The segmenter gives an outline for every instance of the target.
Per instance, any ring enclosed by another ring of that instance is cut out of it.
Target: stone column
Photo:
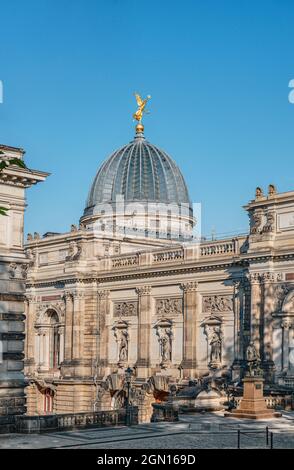
[[[240,296],[241,281],[237,279],[234,283],[233,305],[234,315],[234,360],[240,361],[241,357],[241,321],[240,316],[241,312],[240,303]]]
[[[285,318],[282,322],[281,325],[283,332],[283,340],[282,345],[283,343],[282,356],[282,371],[284,372],[288,372],[289,368],[289,330],[292,326],[292,324],[289,320],[289,319]]]
[[[139,298],[138,319],[138,333],[137,356],[137,377],[142,378],[148,378],[150,375],[150,343],[151,321],[151,286],[147,285],[136,289]]]
[[[197,321],[197,293],[198,281],[192,281],[181,285],[183,292],[183,304],[184,308],[183,329],[183,361],[182,359],[183,376],[188,378],[194,376],[196,372],[197,363],[196,354]]]
[[[82,359],[83,355],[83,336],[84,328],[83,330],[84,307],[84,293],[76,291],[73,295],[73,354],[73,359]]]
[[[110,292],[107,290],[98,290],[97,294],[98,296],[98,310],[97,314],[98,318],[98,326],[97,331],[98,335],[97,342],[97,356],[98,376],[102,377],[106,374],[106,369],[108,366],[108,328],[106,322],[106,317],[109,313],[109,296]]]
[[[262,275],[263,298],[262,301],[262,325],[263,346],[263,350],[261,351],[262,365],[264,372],[264,376],[267,382],[272,382],[274,379],[273,345],[273,319],[272,314],[275,309],[275,282],[280,280],[280,275],[272,272],[267,272]]]
[[[64,338],[65,336],[64,347],[64,361],[68,362],[72,360],[73,354],[72,347],[73,349],[73,296],[71,292],[66,292],[64,296],[65,302],[65,333]]]
[[[65,328],[66,327],[63,326],[59,327],[59,363],[63,362],[64,358],[64,346],[65,338],[64,334]]]
[[[26,318],[25,327],[25,359],[24,363],[25,369],[25,375],[29,375],[34,372],[35,362],[36,364],[35,341],[35,330],[34,326],[35,320],[35,297],[31,295],[27,294],[25,300],[25,314]]]
[[[256,272],[249,274],[249,279],[251,286],[251,332],[250,330],[251,336],[251,341],[253,341],[255,347],[258,353],[261,354],[263,349],[261,343],[261,307],[262,299],[261,295],[260,274]]]

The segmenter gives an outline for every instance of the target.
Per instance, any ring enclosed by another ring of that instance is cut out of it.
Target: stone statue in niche
[[[124,362],[127,361],[128,357],[128,333],[127,329],[123,329],[125,330],[121,330],[120,334],[121,338],[120,337],[119,352],[119,360],[120,362]]]
[[[212,333],[211,332],[210,343],[210,361],[213,362],[221,363],[222,343],[222,337],[221,332],[219,327],[214,327]]]
[[[206,337],[208,345],[208,366],[214,369],[222,365],[222,354],[223,334],[221,320],[215,317],[209,319],[201,325],[204,327],[204,333]]]
[[[119,363],[123,363],[127,362],[128,358],[128,348],[129,340],[128,325],[124,322],[119,322],[113,327],[115,337],[118,345],[118,361]]]
[[[161,363],[164,364],[171,361],[172,345],[172,332],[171,327],[166,327],[162,326],[157,328],[158,342],[159,340],[160,349]]]

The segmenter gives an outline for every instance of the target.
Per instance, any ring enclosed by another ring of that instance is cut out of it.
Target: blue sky
[[[247,229],[247,217],[242,207],[253,197],[256,185],[267,187],[269,183],[275,183],[280,191],[294,190],[293,136],[294,105],[289,103],[289,81],[294,78],[294,2],[290,0],[85,0],[2,0],[1,5],[0,79],[4,86],[4,102],[0,106],[0,143],[26,148],[26,163],[31,167],[53,173],[46,182],[29,190],[26,223],[26,231],[67,231],[72,223],[77,223],[82,213],[89,187],[101,162],[114,150],[134,138],[132,114],[135,109],[134,91],[153,95],[149,106],[150,114],[145,119],[145,135],[153,143],[167,151],[178,163],[186,179],[192,200],[202,203],[202,231],[208,235],[214,227],[217,234]]]

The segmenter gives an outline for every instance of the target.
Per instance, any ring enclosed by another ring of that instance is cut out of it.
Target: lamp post
[[[129,366],[125,371],[125,380],[127,387],[126,407],[126,425],[129,426],[131,425],[130,403],[130,391],[131,381],[133,373],[133,371]]]

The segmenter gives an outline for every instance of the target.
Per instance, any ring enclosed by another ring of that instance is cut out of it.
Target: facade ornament
[[[163,299],[157,299],[156,302],[156,314],[163,317],[165,316],[169,316],[180,315],[183,313],[182,304],[182,299],[180,298],[167,298]]]
[[[261,233],[262,229],[263,215],[263,211],[259,210],[255,210],[251,215],[251,226],[250,233],[253,234],[257,234]]]
[[[19,263],[21,264],[15,263],[14,262],[9,264],[8,273],[9,271],[9,278],[12,279],[26,279],[27,275],[28,265],[27,263]]]
[[[74,224],[71,225],[71,230],[70,230],[73,234],[73,232],[77,232],[78,231],[78,227]]]
[[[218,316],[211,316],[203,320],[201,325],[203,328],[203,332],[206,337],[208,348],[208,358],[209,362],[208,364],[211,369],[219,368],[222,363],[222,348],[223,342],[222,319]]]
[[[137,311],[138,305],[137,307],[137,302],[120,302],[114,304],[114,317],[124,317],[135,316],[137,315]]]
[[[172,322],[169,320],[163,319],[156,323],[155,327],[160,349],[160,355],[161,361],[160,365],[163,367],[167,365],[171,362],[172,358],[172,343],[173,337],[172,326]]]
[[[263,228],[262,231],[262,232],[267,233],[274,232],[276,227],[275,228],[276,219],[276,215],[274,211],[268,211],[266,215],[266,223]]]
[[[136,288],[136,291],[139,296],[140,297],[144,295],[149,295],[151,292],[151,288],[152,290],[151,286],[147,285],[145,286],[141,286],[143,287]]]
[[[110,291],[108,290],[98,290],[98,292],[97,293],[99,298],[103,300],[107,299],[109,297],[110,293]]]
[[[292,321],[291,323],[290,319],[286,318],[282,320],[281,323],[281,328],[283,328],[285,330],[289,330],[292,326]]]
[[[33,239],[33,237],[31,233],[28,233],[27,236],[27,241],[32,241]]]
[[[31,249],[27,249],[25,252],[26,256],[29,261],[29,267],[34,267],[36,263],[37,253],[36,255],[36,250]]]
[[[39,233],[38,232],[34,232],[34,240],[38,240],[42,238],[41,237]]]
[[[257,200],[263,197],[264,197],[263,191],[261,187],[257,187],[255,193],[255,200]]]
[[[286,284],[279,284],[278,286],[277,284],[275,291],[275,295],[276,305],[275,310],[278,311],[282,310],[282,306],[285,298],[287,295],[291,290],[290,286]]]
[[[121,365],[126,364],[128,360],[128,350],[129,340],[128,325],[126,322],[122,321],[118,321],[114,326],[113,328],[114,334],[118,347],[118,364]]]
[[[212,312],[210,313],[223,312],[232,311],[233,309],[233,301],[232,296],[220,296],[214,295],[216,296],[211,296],[203,297],[203,312]]]
[[[196,281],[189,281],[191,282],[183,283],[180,285],[181,289],[185,292],[193,292],[197,290],[198,286],[198,282]]]
[[[70,241],[69,246],[68,253],[65,259],[67,261],[74,261],[80,259],[82,251],[82,247],[81,243],[78,243],[74,241]]]
[[[268,196],[271,197],[275,196],[277,192],[276,186],[274,184],[270,184],[268,187]]]
[[[57,301],[59,302],[49,303],[37,303],[36,310],[35,325],[38,326],[38,325],[43,323],[46,312],[50,311],[54,311],[57,315],[60,323],[63,323],[65,319],[65,305],[63,301]]]
[[[250,273],[247,275],[248,281],[249,279],[250,284],[259,284],[261,279],[261,276],[259,272],[252,272],[254,273]]]

